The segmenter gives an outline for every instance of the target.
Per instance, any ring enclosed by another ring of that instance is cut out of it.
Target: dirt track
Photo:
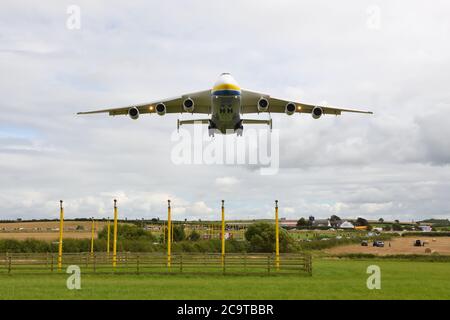
[[[431,254],[424,251],[428,248],[442,255],[450,255],[450,237],[438,237],[434,238],[430,237],[414,237],[416,238],[408,237],[403,238],[399,237],[394,239],[391,241],[385,241],[385,248],[373,247],[371,242],[369,242],[369,246],[365,247],[359,244],[340,246],[325,250],[326,253],[335,254],[367,253],[372,254],[382,255],[405,254]],[[417,239],[428,242],[424,247],[414,247],[413,242]],[[388,246],[390,242],[391,246]]]

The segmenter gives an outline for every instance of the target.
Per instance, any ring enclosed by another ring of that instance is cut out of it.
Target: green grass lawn
[[[67,274],[23,275],[18,274],[8,275],[0,275],[0,299],[450,299],[450,263],[379,260],[335,260],[315,259],[313,265],[313,276],[297,275],[267,276],[179,275],[116,275],[82,274],[81,283],[82,289],[70,291],[66,287]],[[367,275],[366,268],[370,265],[378,265],[381,269],[381,290],[368,290],[366,286]]]

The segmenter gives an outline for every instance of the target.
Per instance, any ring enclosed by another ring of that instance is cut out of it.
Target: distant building
[[[331,224],[329,219],[315,219],[317,220],[312,221],[312,226],[315,227],[331,227]]]
[[[428,225],[421,225],[417,227],[420,228],[422,232],[430,232],[432,231],[432,227]]]
[[[296,227],[297,225],[297,220],[288,220],[285,218],[281,218],[279,222],[279,225],[282,227]]]

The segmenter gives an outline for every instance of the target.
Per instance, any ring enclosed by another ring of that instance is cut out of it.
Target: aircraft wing
[[[341,112],[349,112],[358,113],[373,114],[373,112],[339,108],[327,106],[314,105],[291,101],[274,98],[267,94],[260,93],[246,90],[241,90],[241,100],[242,110],[241,108],[243,114],[252,113],[259,113],[257,105],[259,100],[263,98],[267,99],[270,103],[266,112],[273,113],[286,113],[286,105],[289,103],[293,103],[295,106],[295,113],[311,113],[315,107],[320,107],[323,111],[324,114],[341,115]]]
[[[185,99],[190,98],[194,101],[194,109],[192,113],[208,114],[212,111],[210,110],[211,100],[211,89],[182,95],[177,97],[161,100],[145,103],[113,108],[82,112],[78,112],[79,115],[88,114],[107,113],[111,116],[122,115],[127,115],[130,108],[137,108],[140,114],[150,113],[156,113],[156,105],[160,103],[164,104],[166,108],[166,113],[185,113],[185,111],[182,104]]]

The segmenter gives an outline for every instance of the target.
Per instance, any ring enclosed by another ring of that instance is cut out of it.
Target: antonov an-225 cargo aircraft
[[[192,120],[178,120],[178,126],[197,123],[208,124],[209,135],[213,136],[216,131],[222,134],[235,133],[239,136],[243,134],[243,124],[265,124],[272,127],[272,120],[252,119],[242,119],[241,115],[252,113],[283,113],[290,115],[297,113],[310,113],[315,120],[326,114],[339,115],[343,112],[350,112],[372,114],[372,112],[337,108],[307,104],[274,98],[267,94],[260,93],[241,89],[230,73],[222,73],[212,89],[186,94],[173,98],[124,107],[77,113],[81,114],[108,113],[112,116],[121,115],[129,115],[131,119],[138,119],[140,114],[155,113],[161,116],[167,113],[195,113],[211,115],[211,118]]]

